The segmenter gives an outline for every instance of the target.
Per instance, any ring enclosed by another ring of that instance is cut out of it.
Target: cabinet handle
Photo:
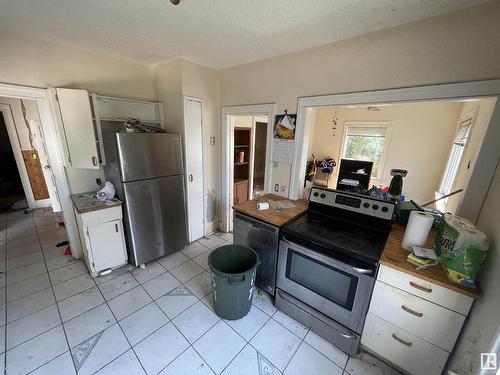
[[[423,315],[423,313],[417,312],[409,308],[404,305],[401,305],[401,308],[405,311],[413,315],[418,317],[422,317]]]
[[[427,293],[431,293],[432,291],[432,289],[419,285],[412,281],[410,281],[409,284],[411,286],[414,288],[418,289]]]
[[[408,347],[411,347],[412,343],[404,340],[400,338],[394,333],[392,334],[392,338],[404,345]]]
[[[95,166],[99,165],[97,163],[97,157],[93,156],[92,158],[92,162],[94,166]]]
[[[117,233],[119,232],[118,228],[118,224],[115,223],[115,229]]]
[[[191,173],[189,176],[189,182],[193,182],[193,176]]]

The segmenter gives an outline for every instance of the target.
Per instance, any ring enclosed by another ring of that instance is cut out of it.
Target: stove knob
[[[382,212],[388,212],[388,207],[386,206],[384,206],[381,208]]]
[[[318,197],[319,195],[319,193],[318,192],[314,192],[313,196],[314,194],[314,197]]]
[[[369,208],[370,206],[371,205],[367,202],[366,201],[363,205],[364,208]]]
[[[320,196],[320,198],[324,199],[326,196],[323,192]]]
[[[371,207],[375,210],[378,210],[379,206],[376,204],[375,204]]]

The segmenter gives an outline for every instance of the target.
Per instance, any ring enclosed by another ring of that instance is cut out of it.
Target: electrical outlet
[[[210,145],[215,145],[215,137],[210,137]]]
[[[286,192],[286,185],[281,185],[281,192]]]
[[[279,184],[275,184],[274,186],[274,190],[275,192],[279,192]]]

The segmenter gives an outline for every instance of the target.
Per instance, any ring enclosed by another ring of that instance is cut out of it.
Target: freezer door
[[[187,233],[184,197],[184,182],[183,175],[178,175],[146,180],[124,183],[123,188],[125,200],[125,215],[127,231],[127,239],[129,255],[129,261],[136,266],[144,264],[167,254],[182,249],[187,243]]]
[[[183,169],[181,139],[180,134],[164,133],[116,133],[118,153],[120,161],[120,171],[123,182],[135,181],[145,179],[183,174]]]

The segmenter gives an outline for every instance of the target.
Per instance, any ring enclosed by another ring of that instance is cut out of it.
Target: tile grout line
[[[6,374],[7,370],[7,343],[8,337],[7,333],[8,331],[7,320],[8,308],[7,303],[8,295],[7,272],[8,271],[4,270],[5,278],[5,290],[4,294],[5,304],[5,322],[4,341],[5,339],[4,346],[5,344],[4,353],[4,371]],[[6,251],[4,257],[5,257],[4,266],[5,268],[6,266],[6,257],[8,245],[8,236],[6,231],[5,247]],[[30,214],[30,218],[33,222],[34,225],[34,220],[31,212]],[[6,217],[6,224],[7,226],[8,215]],[[27,215],[26,211],[24,214]]]
[[[189,344],[187,348],[169,362],[166,366],[161,369],[158,373],[162,372],[165,369],[191,347],[199,356],[216,375],[218,373],[217,372],[213,370],[209,364],[207,363],[190,342],[175,324],[172,320],[176,318],[170,319],[165,313],[158,304],[156,299],[153,298],[153,302],[167,318],[169,321],[149,335],[142,340],[141,339],[141,343],[143,341],[154,333],[169,323],[173,323],[172,324],[177,331],[181,334],[188,344]],[[176,317],[183,313],[184,312],[196,303],[200,302],[204,303],[197,296],[193,294],[198,300],[198,301],[184,310],[180,313],[176,315]],[[142,367],[142,363],[138,357],[137,357],[141,365]],[[176,277],[172,275],[176,280],[180,282]],[[207,330],[208,331],[204,332],[202,336],[207,332],[209,331]],[[181,281],[181,285],[185,285],[182,283]],[[213,325],[215,326],[218,322]],[[208,329],[210,330],[213,326]],[[134,274],[132,276],[135,278]],[[161,298],[161,296],[157,298]],[[138,345],[139,343],[135,344]]]
[[[45,254],[42,253],[43,257],[49,278],[49,282],[51,286],[52,292],[57,310],[59,315],[59,318],[61,322],[61,326],[64,334],[67,346],[70,353],[71,358],[72,357],[71,352],[71,347],[70,347],[68,338],[66,332],[65,326],[64,326],[62,317],[55,293],[48,269],[45,258]],[[74,363],[74,361],[72,361],[75,371],[76,375],[78,372]],[[44,365],[48,363],[57,357],[53,358],[49,359],[51,360],[45,362]],[[36,222],[35,224],[35,229],[36,227]],[[38,230],[37,232],[37,237],[38,235]]]
[[[134,349],[127,336],[123,330],[122,326],[120,325],[120,321],[116,318],[115,314],[109,305],[109,304],[104,295],[99,287],[97,287],[98,290],[104,300],[104,302],[115,319],[115,323],[120,329],[121,332],[123,336],[129,345],[129,348],[122,353],[116,357],[110,362],[106,363],[106,364],[96,371],[93,372],[95,373],[99,371],[124,354],[129,350],[133,350],[132,351],[139,362],[139,363],[146,374],[147,374],[147,372]],[[104,329],[103,332],[109,328],[110,328],[114,325],[112,323],[112,325]],[[131,276],[135,279],[134,274],[133,276],[131,272],[129,272]],[[138,282],[141,287],[143,286]],[[147,293],[143,287],[143,290]],[[132,289],[128,289],[130,290],[134,289],[133,287]],[[115,298],[118,297],[117,295]]]

